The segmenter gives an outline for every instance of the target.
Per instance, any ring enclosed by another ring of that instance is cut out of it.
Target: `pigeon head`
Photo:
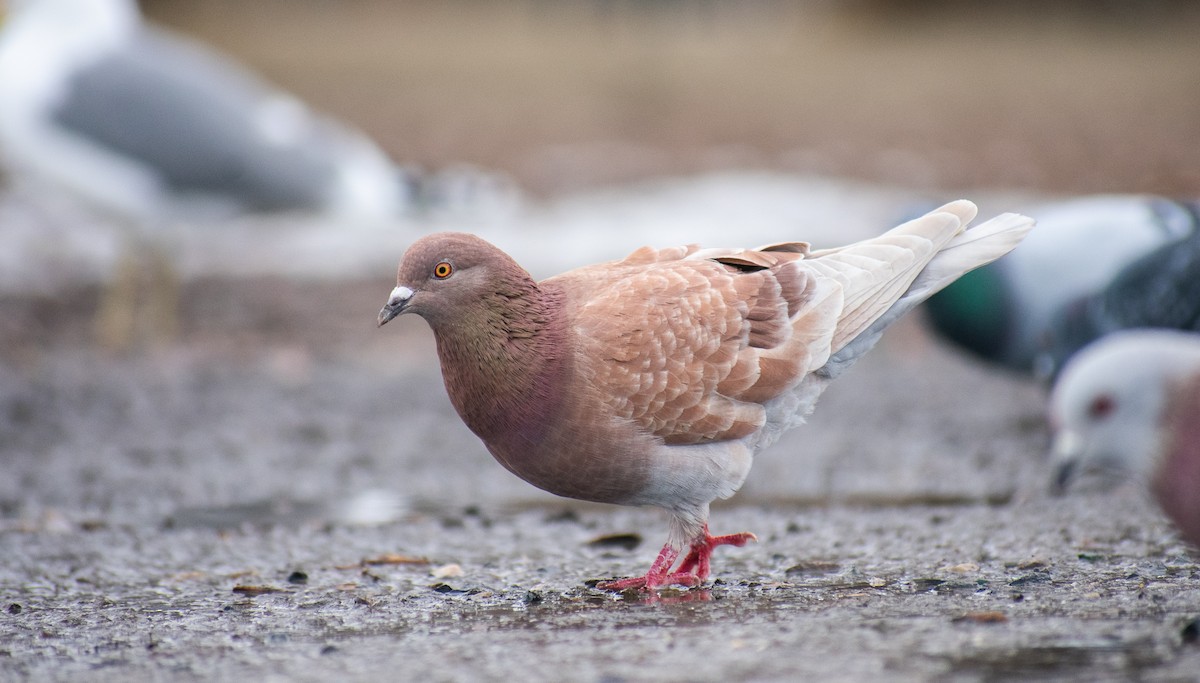
[[[425,236],[413,244],[400,259],[396,284],[378,317],[381,326],[402,313],[412,313],[424,318],[433,330],[444,381],[450,400],[466,424],[481,438],[502,441],[509,438],[528,439],[541,428],[538,423],[555,412],[554,406],[562,402],[560,375],[564,372],[566,349],[561,321],[555,322],[562,311],[555,293],[545,291],[512,259],[490,243],[472,235],[448,232]]]
[[[397,284],[379,314],[378,324],[382,326],[400,314],[414,313],[424,318],[436,330],[455,321],[469,321],[485,309],[494,308],[495,301],[517,296],[521,291],[536,287],[529,275],[506,254],[486,241],[469,234],[448,232],[426,236],[414,243],[403,256],[398,267]]]
[[[1061,492],[1082,472],[1107,470],[1132,474],[1147,480],[1157,465],[1163,445],[1163,425],[1167,403],[1175,383],[1181,378],[1200,370],[1200,346],[1195,335],[1162,330],[1138,330],[1111,334],[1083,350],[1068,362],[1054,388],[1050,401],[1050,422],[1055,434],[1053,450],[1056,467],[1055,489]]]

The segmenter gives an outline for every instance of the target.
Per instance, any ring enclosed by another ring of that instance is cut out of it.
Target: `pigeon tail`
[[[1021,214],[1005,213],[972,228],[963,230],[961,222],[953,237],[940,247],[899,298],[879,316],[830,357],[829,362],[817,372],[821,376],[834,379],[877,343],[885,329],[905,314],[967,272],[996,260],[1013,249],[1035,225],[1034,220]],[[974,204],[961,200],[947,205],[930,215],[936,216],[950,214],[960,218],[974,217]],[[965,209],[964,204],[969,205],[970,211]]]

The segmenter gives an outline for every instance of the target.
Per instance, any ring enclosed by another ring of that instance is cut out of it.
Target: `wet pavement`
[[[0,678],[40,680],[494,680],[519,675],[526,681],[929,680],[1193,680],[1199,669],[1200,565],[1135,486],[1094,482],[1064,499],[1048,496],[1041,388],[985,369],[929,340],[915,318],[898,326],[872,354],[828,391],[809,423],[760,456],[742,493],[713,509],[714,532],[754,531],[761,542],[717,553],[710,587],[617,596],[590,588],[589,580],[643,572],[666,534],[660,512],[578,504],[538,492],[498,467],[455,417],[440,385],[428,331],[417,319],[376,331],[370,321],[388,282],[382,281],[286,284],[270,279],[186,284],[182,292],[180,336],[174,343],[127,352],[102,352],[89,342],[88,291],[42,301],[4,300],[6,318],[27,323],[8,329],[0,381],[0,463]],[[214,301],[241,300],[240,314]]]

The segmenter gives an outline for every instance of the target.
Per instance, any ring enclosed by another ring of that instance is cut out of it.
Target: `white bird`
[[[298,210],[371,220],[392,218],[406,208],[412,180],[362,134],[311,111],[294,97],[268,85],[242,67],[202,45],[143,22],[134,0],[9,0],[9,16],[0,33],[0,158],[16,175],[36,177],[69,190],[121,216],[143,221],[178,215],[220,216],[240,212]]]
[[[1131,330],[1113,333],[1088,346],[1068,361],[1051,394],[1050,422],[1055,434],[1053,450],[1057,467],[1055,485],[1061,491],[1082,471],[1106,470],[1130,475],[1142,481],[1189,541],[1200,546],[1200,334],[1171,330]]]

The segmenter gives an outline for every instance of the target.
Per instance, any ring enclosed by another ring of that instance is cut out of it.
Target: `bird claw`
[[[633,578],[620,579],[596,582],[595,587],[599,590],[617,592],[621,592],[634,589],[640,590],[645,589],[647,582],[647,577],[631,577]]]
[[[694,574],[686,571],[681,571],[665,575],[633,577],[599,582],[595,584],[596,589],[615,592],[623,592],[627,590],[649,590],[674,585],[678,585],[686,587],[694,587],[700,585],[703,580]]]
[[[719,536],[710,536],[705,525],[703,535],[692,543],[688,553],[674,572],[669,571],[679,551],[668,544],[663,548],[658,557],[645,576],[598,582],[596,588],[607,591],[620,592],[628,590],[648,590],[673,585],[689,587],[699,586],[707,579],[709,572],[709,559],[714,548],[721,545],[731,545],[740,547],[751,541],[758,541],[754,534],[746,532]]]

